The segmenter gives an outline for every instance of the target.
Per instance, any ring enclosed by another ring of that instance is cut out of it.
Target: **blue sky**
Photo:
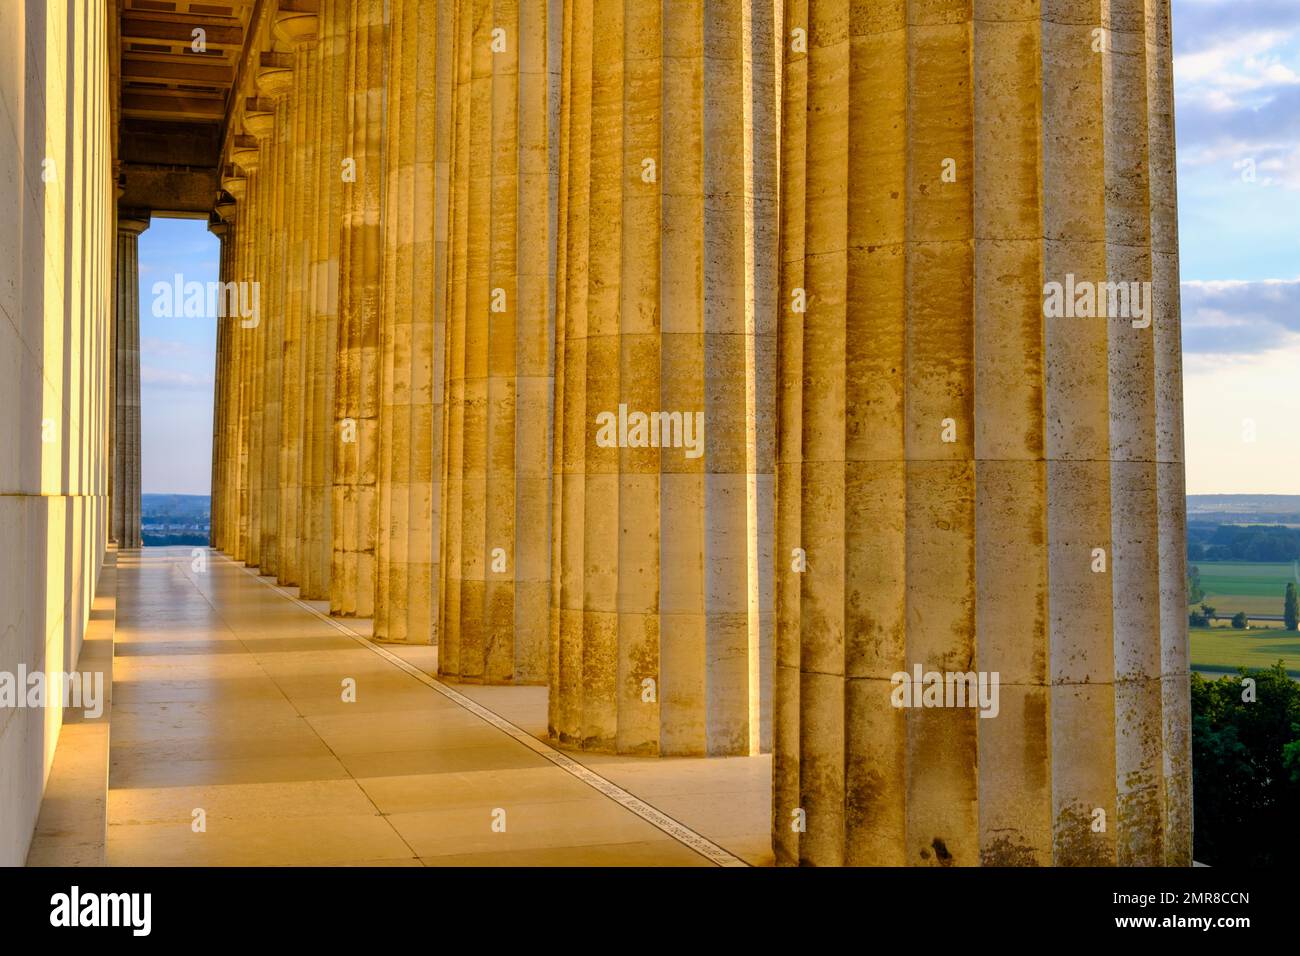
[[[1300,493],[1300,196],[1300,0],[1173,0],[1177,145],[1186,417],[1187,489],[1189,493]],[[187,281],[215,281],[219,246],[202,221],[156,219],[140,239],[144,492],[207,493],[209,484],[215,320],[211,319],[154,318],[152,284],[181,272]]]
[[[1173,0],[1182,274],[1185,280],[1262,280],[1295,275],[1300,257],[1300,61],[1300,0]],[[1252,161],[1256,180],[1247,179]]]
[[[1300,0],[1173,0],[1180,243],[1186,418],[1187,488],[1189,493],[1300,493],[1300,210]]]
[[[176,272],[182,274],[185,282],[216,282],[220,249],[218,239],[207,230],[207,220],[155,219],[139,239],[142,432],[142,491],[148,493],[209,494],[210,476],[216,323],[214,318],[155,317],[153,285],[161,280],[172,286]]]

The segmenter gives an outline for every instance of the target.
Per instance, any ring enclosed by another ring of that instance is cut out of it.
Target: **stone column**
[[[350,7],[347,102],[349,107],[342,205],[338,342],[335,391],[336,451],[334,463],[333,556],[331,575],[331,611],[344,616],[372,617],[374,605],[380,375],[381,220],[385,178],[383,144],[386,33],[385,0],[356,0]]]
[[[265,307],[259,329],[261,376],[258,394],[260,409],[260,529],[259,566],[263,574],[282,579],[283,549],[289,544],[283,533],[280,511],[284,482],[281,434],[283,410],[289,398],[285,388],[290,311],[287,303],[288,280],[289,230],[292,208],[293,179],[291,138],[292,132],[292,91],[294,83],[294,57],[289,53],[274,49],[262,52],[256,82],[260,102],[273,116],[268,136],[262,142],[268,199],[268,228],[264,236],[266,256],[260,278]]]
[[[218,318],[218,375],[216,399],[219,406],[220,422],[212,497],[213,543],[215,547],[229,554],[233,552],[237,531],[237,511],[232,507],[235,491],[232,482],[231,467],[237,453],[238,410],[234,399],[239,386],[236,360],[240,318],[237,308]],[[245,196],[245,179],[235,176],[236,168],[231,164],[223,171],[222,184],[227,196],[215,208],[225,227],[222,245],[221,282],[238,284],[240,238],[237,226],[238,215],[242,207],[238,197]]]
[[[1101,19],[1094,3],[1057,4],[1051,17],[960,1],[889,5],[860,18],[849,0],[787,0],[784,40],[802,30],[808,45],[786,50],[783,112],[778,545],[778,660],[773,833],[778,862],[823,865],[1135,865],[1190,864],[1190,776],[1178,298],[1168,3],[1115,0]],[[895,677],[913,671],[998,676],[996,706],[927,706]],[[1049,284],[1138,283],[1146,311],[1089,305],[1058,318]]]
[[[118,215],[116,246],[114,259],[115,345],[113,394],[115,400],[112,457],[112,507],[111,536],[124,549],[141,547],[140,513],[141,501],[141,458],[140,389],[138,236],[150,226],[148,210],[120,210]]]
[[[249,435],[249,346],[256,332],[242,316],[228,319],[230,380],[227,401],[230,410],[223,499],[226,516],[223,520],[227,544],[223,549],[237,560],[246,560],[249,537],[249,499],[247,471]],[[239,225],[236,231],[232,262],[232,279],[242,284],[251,283],[253,276],[251,263],[257,220],[253,199],[256,194],[256,172],[261,157],[255,138],[241,134],[236,137],[231,154],[235,168],[223,178],[223,187],[235,201]]]
[[[210,492],[210,525],[209,544],[215,548],[221,548],[224,540],[224,514],[219,504],[223,489],[223,470],[228,422],[226,396],[229,380],[227,357],[231,335],[228,326],[228,320],[218,312],[214,374],[214,393]],[[229,221],[220,216],[209,222],[208,229],[218,240],[220,245],[218,279],[223,284],[230,281],[230,252],[233,245],[233,227],[234,203],[224,204]]]
[[[264,501],[268,486],[278,494],[278,489],[267,481],[271,465],[267,452],[266,430],[270,412],[267,391],[269,368],[268,349],[274,351],[273,328],[276,309],[273,269],[278,275],[278,264],[274,252],[277,218],[279,168],[275,135],[276,123],[276,103],[267,96],[247,98],[244,109],[244,127],[255,141],[257,155],[250,173],[250,206],[256,215],[256,224],[250,231],[248,278],[258,289],[259,312],[255,321],[244,324],[247,339],[245,357],[247,376],[243,398],[247,420],[246,456],[241,483],[248,509],[247,536],[244,559],[249,566],[256,566],[265,574],[274,573],[274,554],[263,554],[263,547],[272,537],[265,528],[267,515],[275,506]],[[275,417],[278,426],[278,402]]]
[[[545,684],[548,664],[547,631],[537,625],[548,617],[550,596],[550,450],[554,360],[554,260],[549,239],[556,229],[549,124],[551,93],[558,84],[558,58],[547,49],[559,37],[560,5],[542,1],[497,9],[495,16],[476,16],[473,0],[458,0],[452,25],[452,140],[449,226],[451,286],[447,328],[446,480],[440,544],[444,579],[439,640],[439,673],[464,682]]]
[[[243,439],[244,435],[241,398],[244,385],[244,373],[242,360],[245,332],[238,318],[228,318],[228,358],[229,380],[226,388],[228,419],[222,498],[224,537],[223,551],[236,558],[241,556],[243,535],[241,499],[242,489],[239,483]],[[251,223],[251,209],[247,198],[249,182],[246,176],[223,179],[223,187],[236,201],[238,227],[235,231],[231,265],[231,279],[239,283],[245,280],[246,250]]]
[[[437,205],[445,196],[436,196],[434,163],[438,134],[436,99],[441,95],[437,75],[440,11],[448,11],[451,5],[399,0],[391,8],[387,74],[384,152],[386,180],[380,344],[382,368],[374,633],[381,640],[426,643],[432,641],[435,598],[435,476],[441,469],[441,395],[435,392],[441,360],[442,303],[435,295]]]
[[[764,624],[772,594],[761,569],[769,558],[773,394],[771,290],[775,277],[770,238],[775,195],[771,184],[751,178],[754,154],[774,135],[772,5],[759,2],[655,4],[577,0],[565,6],[558,233],[550,734],[564,744],[591,750],[654,754],[746,754],[761,749],[766,714]]]
[[[281,309],[283,316],[283,358],[280,415],[278,533],[280,552],[278,579],[282,584],[301,585],[303,578],[304,545],[301,530],[303,519],[302,504],[306,446],[306,389],[308,334],[304,331],[309,262],[309,239],[318,210],[317,198],[307,190],[309,155],[321,132],[309,126],[309,112],[318,79],[314,50],[319,20],[315,14],[282,9],[277,14],[274,29],[278,41],[292,51],[292,86],[282,99],[283,151],[285,161],[282,234],[284,254],[281,260]]]
[[[211,505],[213,547],[232,554],[236,533],[236,513],[232,506],[234,489],[231,483],[231,462],[237,451],[237,410],[234,400],[238,387],[236,360],[239,331],[239,308],[237,304],[218,317],[217,378],[215,392],[217,412],[213,419],[217,432],[213,466],[214,470]],[[239,238],[236,223],[241,206],[236,196],[244,197],[245,179],[236,176],[236,168],[230,163],[223,171],[222,182],[224,195],[214,208],[223,228],[220,280],[224,283],[234,283],[238,289]]]
[[[311,53],[317,78],[311,89],[308,128],[312,144],[308,156],[308,193],[315,205],[309,212],[309,270],[304,317],[307,369],[304,385],[304,446],[300,531],[302,551],[300,591],[305,599],[324,600],[330,597],[330,571],[332,552],[332,499],[334,451],[338,440],[334,410],[335,354],[338,337],[338,285],[343,159],[346,152],[346,78],[349,5],[345,0],[321,0],[317,44]]]

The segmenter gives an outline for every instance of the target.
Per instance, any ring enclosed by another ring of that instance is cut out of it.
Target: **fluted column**
[[[435,525],[434,514],[435,474],[440,465],[441,402],[434,399],[444,310],[435,296],[435,153],[440,131],[437,124],[439,13],[451,5],[399,0],[390,7],[384,148],[386,188],[383,234],[383,281],[380,344],[382,390],[380,400],[374,635],[381,640],[426,643],[433,639]]]
[[[447,328],[446,474],[441,540],[444,581],[439,639],[439,673],[459,680],[492,683],[545,683],[548,665],[548,633],[537,624],[548,618],[550,597],[550,448],[554,363],[554,265],[549,239],[555,232],[548,102],[559,67],[550,40],[558,38],[559,4],[541,1],[496,9],[494,16],[477,15],[474,0],[458,0],[452,25],[452,142],[449,225],[451,286]]]
[[[334,397],[338,332],[338,288],[343,178],[342,160],[346,154],[346,74],[350,3],[345,0],[321,0],[317,44],[311,52],[315,77],[309,93],[307,193],[314,205],[308,211],[309,233],[309,268],[304,307],[305,363],[301,514],[299,529],[302,553],[300,590],[304,598],[319,600],[329,599],[333,536],[332,503],[334,455],[339,438],[335,423]]]
[[[562,743],[591,750],[672,754],[744,754],[760,750],[766,718],[764,622],[772,594],[759,570],[769,553],[772,419],[772,312],[756,305],[769,302],[775,267],[770,245],[774,190],[749,176],[754,154],[774,130],[772,5],[756,2],[659,4],[566,2],[561,104],[555,422],[550,733]]]
[[[257,489],[253,480],[253,431],[256,403],[257,340],[260,336],[266,304],[260,280],[260,251],[264,241],[263,175],[261,171],[261,146],[251,129],[264,125],[266,114],[249,111],[247,100],[243,115],[243,126],[248,132],[236,136],[231,154],[243,177],[226,179],[224,185],[239,207],[239,228],[235,234],[235,272],[240,282],[257,291],[257,314],[240,320],[236,329],[233,359],[235,389],[230,401],[234,408],[234,452],[230,458],[231,526],[234,557],[252,566],[256,564],[255,502]]]
[[[260,433],[260,478],[259,565],[261,573],[283,579],[283,550],[289,542],[284,535],[280,511],[284,484],[282,431],[284,407],[290,402],[285,386],[289,357],[289,326],[291,319],[288,297],[290,230],[294,181],[292,140],[292,92],[294,85],[293,54],[280,50],[263,51],[256,81],[260,102],[271,115],[270,130],[262,143],[268,200],[264,266],[260,278],[265,304],[259,335],[260,379],[258,390]]]
[[[225,515],[222,507],[224,475],[223,463],[226,455],[226,430],[229,426],[227,396],[230,375],[227,367],[231,336],[228,319],[219,313],[217,319],[216,351],[214,365],[214,389],[210,495],[210,524],[209,541],[212,547],[223,548],[225,540]],[[219,240],[218,281],[223,284],[231,281],[231,253],[234,242],[234,203],[226,203],[224,213],[229,219],[220,216],[209,223],[208,229]]]
[[[343,183],[342,204],[338,340],[335,393],[336,438],[334,467],[333,552],[330,601],[332,613],[370,618],[374,608],[380,380],[381,221],[385,180],[383,144],[386,29],[384,0],[357,0],[351,6],[348,55],[347,179]]]
[[[220,419],[212,494],[213,546],[233,555],[237,533],[237,510],[233,505],[236,492],[232,482],[232,462],[237,456],[238,409],[235,400],[239,384],[236,360],[239,337],[239,309],[234,309],[218,318],[218,376],[215,393]],[[221,281],[239,287],[239,257],[240,239],[237,224],[247,181],[237,176],[234,165],[228,165],[222,178],[226,200],[217,204],[216,211],[226,227],[222,242]]]
[[[246,456],[241,468],[241,485],[247,509],[247,536],[243,558],[249,566],[256,566],[265,574],[273,573],[274,556],[262,553],[268,538],[265,527],[267,512],[274,507],[266,502],[268,459],[266,435],[269,415],[267,393],[268,351],[273,353],[278,344],[272,341],[276,310],[273,270],[279,269],[274,250],[277,226],[278,166],[275,132],[276,126],[276,103],[268,97],[252,97],[245,100],[244,126],[254,141],[255,156],[244,160],[249,173],[250,208],[255,216],[255,223],[249,231],[248,278],[258,289],[259,312],[255,324],[246,323],[245,363],[247,376],[242,398],[247,419]]]
[[[282,99],[284,175],[283,180],[283,241],[281,310],[283,318],[280,425],[278,475],[278,535],[280,551],[278,579],[282,584],[301,585],[304,578],[303,510],[302,505],[306,451],[307,417],[306,389],[308,338],[305,326],[307,288],[309,281],[310,237],[314,232],[318,198],[307,190],[312,150],[321,132],[310,126],[310,108],[320,78],[314,51],[320,19],[312,13],[282,10],[277,13],[274,30],[279,42],[292,52],[291,86]]]
[[[1029,16],[978,1],[910,2],[859,17],[851,0],[786,0],[784,39],[805,34],[807,49],[787,46],[784,72],[778,470],[778,638],[773,833],[778,863],[915,865],[1189,864],[1191,848],[1178,296],[1168,1],[1068,2]],[[1149,283],[1148,313],[1055,315],[1049,283]],[[985,706],[942,706],[901,692],[915,670],[999,679]]]
[[[114,261],[115,345],[113,395],[115,401],[112,456],[112,508],[111,535],[121,548],[141,548],[140,512],[141,504],[141,463],[139,301],[138,237],[149,225],[148,211],[121,210],[118,216]]]

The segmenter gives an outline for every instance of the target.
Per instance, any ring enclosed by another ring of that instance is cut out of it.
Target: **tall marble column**
[[[451,284],[447,328],[446,476],[441,538],[443,581],[438,672],[461,681],[545,684],[548,665],[547,631],[537,625],[548,618],[550,595],[550,452],[554,359],[554,259],[549,240],[556,230],[549,114],[552,91],[558,88],[560,4],[541,1],[496,9],[494,16],[476,16],[473,0],[458,0],[452,25],[452,139],[449,227]]]
[[[220,407],[220,421],[212,496],[213,545],[218,549],[233,555],[237,534],[237,511],[233,506],[232,462],[237,454],[238,410],[234,399],[239,385],[236,363],[240,316],[235,308],[218,319],[218,378],[216,384],[216,399]],[[235,176],[236,168],[230,163],[223,172],[222,185],[226,194],[215,208],[225,227],[222,243],[221,282],[234,284],[238,288],[240,239],[237,224],[242,206],[240,200],[245,194],[245,179]]]
[[[338,287],[343,161],[346,154],[346,73],[350,3],[345,0],[322,0],[319,11],[318,43],[311,53],[315,80],[310,87],[308,125],[310,141],[306,190],[315,206],[309,210],[308,271],[303,317],[305,338],[304,447],[299,529],[302,553],[300,590],[304,598],[323,601],[330,597],[330,574],[333,549],[332,514],[333,466],[338,434],[335,426],[334,395],[338,333]]]
[[[963,0],[882,5],[862,16],[853,0],[786,0],[784,42],[805,35],[806,47],[787,45],[784,71],[778,469],[778,636],[773,833],[778,862],[820,865],[1122,865],[1190,863],[1190,775],[1178,292],[1168,0],[1057,3],[1050,13]],[[917,670],[1000,681],[979,707],[909,689],[900,678]],[[1052,282],[1116,295],[1104,314],[1085,306],[1057,314]],[[1137,293],[1127,309],[1107,281]]]
[[[260,383],[258,388],[259,406],[260,485],[259,566],[262,574],[282,578],[285,545],[280,510],[284,482],[282,436],[282,414],[288,398],[285,385],[288,362],[286,349],[289,320],[287,259],[290,244],[289,225],[292,216],[293,172],[291,139],[292,127],[293,54],[276,49],[261,52],[256,84],[260,102],[271,115],[267,136],[262,140],[265,180],[268,195],[267,228],[263,236],[265,256],[260,281],[264,307],[259,328]]]
[[[111,536],[122,549],[141,547],[141,469],[140,366],[138,237],[149,225],[149,212],[145,210],[120,210],[118,214],[114,263],[115,343],[113,392],[115,405],[113,430]]]
[[[343,172],[338,339],[335,393],[336,439],[334,465],[333,552],[330,601],[333,614],[371,618],[374,609],[377,488],[379,450],[381,251],[385,174],[383,148],[386,40],[385,0],[357,0],[352,4],[349,28],[347,101],[347,150]]]
[[[435,599],[435,496],[439,483],[442,414],[439,371],[444,308],[435,294],[438,204],[447,200],[435,190],[435,157],[438,139],[446,133],[437,126],[437,100],[446,96],[438,84],[438,55],[450,4],[400,0],[390,7],[384,148],[386,191],[383,236],[383,282],[380,342],[382,391],[379,412],[380,454],[378,480],[374,635],[381,640],[423,643],[432,642]]]
[[[775,131],[773,5],[757,2],[656,4],[576,0],[565,4],[560,131],[553,507],[553,580],[549,728],[559,743],[590,750],[653,754],[746,754],[761,750],[768,713],[770,576],[762,572],[770,558],[773,413],[773,183],[752,176]]]
[[[251,344],[257,328],[241,315],[237,320],[228,318],[230,383],[228,389],[230,412],[229,433],[223,497],[227,514],[224,523],[228,545],[224,550],[238,560],[247,560],[250,538],[250,494],[248,480],[250,434]],[[251,289],[254,277],[253,257],[259,220],[255,202],[260,154],[256,139],[250,135],[238,134],[230,155],[235,169],[223,179],[223,188],[235,201],[239,225],[236,231],[232,262],[232,278]],[[260,292],[257,320],[260,325]]]
[[[315,219],[319,213],[317,197],[307,190],[310,154],[321,132],[310,126],[310,107],[318,80],[317,62],[314,55],[319,19],[315,14],[284,9],[277,13],[274,29],[278,42],[290,50],[292,83],[282,100],[284,179],[280,302],[283,319],[278,493],[279,583],[302,586],[304,557],[302,503],[306,450],[307,409],[305,399],[309,338],[305,326],[307,288],[309,280],[309,236],[314,233]]]
[[[228,357],[231,335],[228,318],[218,313],[214,373],[214,390],[210,498],[210,521],[209,542],[212,547],[223,548],[225,540],[225,514],[221,505],[224,477],[223,463],[225,459],[229,422],[227,394],[229,384]],[[234,243],[233,229],[234,203],[226,203],[215,219],[209,222],[208,229],[218,239],[220,247],[218,273],[218,281],[223,284],[231,281],[230,259]]]
[[[275,134],[277,105],[268,95],[246,98],[243,116],[244,128],[254,141],[255,154],[243,162],[249,173],[250,208],[255,214],[255,223],[249,231],[247,278],[257,288],[258,312],[255,321],[244,322],[246,380],[242,398],[246,420],[245,458],[241,466],[241,487],[248,512],[244,559],[248,565],[258,567],[264,575],[275,573],[275,534],[267,532],[267,519],[278,506],[278,489],[267,480],[272,463],[268,454],[267,430],[273,418],[278,429],[278,403],[273,417],[269,403],[268,382],[272,357],[279,346],[274,329],[276,313],[274,278],[279,267],[274,248],[278,224],[279,164]],[[275,494],[276,502],[266,501],[268,489]],[[274,80],[268,80],[268,93]],[[269,545],[270,553],[262,552]],[[278,467],[278,453],[274,463]]]

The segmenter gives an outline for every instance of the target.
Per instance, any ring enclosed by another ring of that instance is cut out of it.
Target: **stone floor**
[[[768,838],[771,758],[665,759],[602,757],[556,751],[544,743],[546,689],[451,685],[434,680],[436,648],[370,644],[363,622],[338,622],[223,556],[211,553],[206,570],[195,569],[189,548],[126,551],[119,558],[107,850],[109,865],[766,865],[773,862]],[[345,681],[355,682],[355,701],[345,702]]]

